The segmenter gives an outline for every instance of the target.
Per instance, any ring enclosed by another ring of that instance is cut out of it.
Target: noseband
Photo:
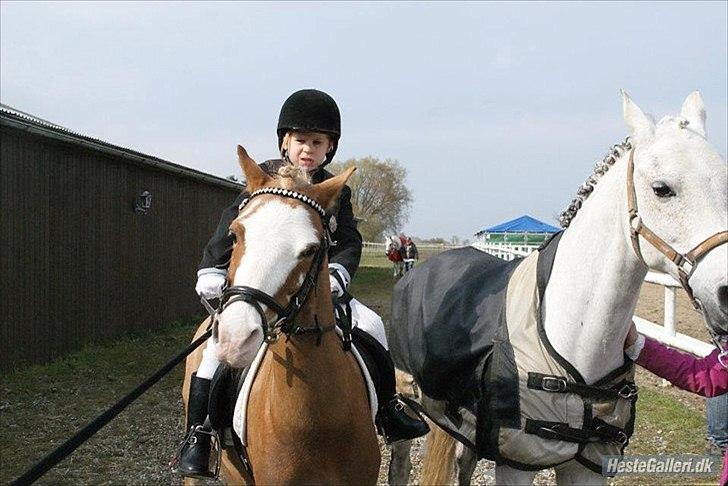
[[[330,229],[325,217],[325,211],[322,206],[304,194],[280,188],[272,188],[268,187],[255,191],[238,206],[240,211],[255,197],[267,194],[298,200],[316,211],[321,218],[324,230],[319,246],[301,285],[285,307],[281,306],[272,296],[260,290],[247,286],[229,286],[223,292],[217,314],[222,313],[226,307],[235,302],[244,302],[252,306],[260,316],[265,342],[272,343],[276,341],[280,332],[297,335],[311,333],[319,333],[319,338],[323,333],[334,329],[335,325],[321,327],[317,320],[314,327],[306,327],[295,325],[293,321],[306,302],[311,291],[316,286],[316,279],[325,256],[331,243]],[[272,325],[268,320],[262,307],[264,305],[274,312],[276,316]],[[217,330],[217,319],[213,328]]]
[[[655,248],[676,265],[680,283],[690,299],[695,309],[702,312],[702,306],[699,300],[695,298],[693,291],[689,284],[689,280],[693,274],[700,260],[713,249],[728,242],[728,231],[719,232],[709,237],[685,254],[681,254],[667,243],[644,224],[638,212],[636,193],[634,183],[634,159],[635,149],[633,145],[628,164],[627,179],[628,210],[632,245],[635,252],[642,262],[647,265],[642,255],[640,248],[639,236],[641,236]],[[722,352],[721,357],[725,358],[728,354],[728,350],[724,347],[724,343],[709,329],[715,343]]]

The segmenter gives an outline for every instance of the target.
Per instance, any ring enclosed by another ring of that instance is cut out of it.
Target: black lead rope
[[[135,400],[170,371],[211,336],[212,330],[208,328],[206,332],[142,383],[69,439],[46,456],[39,462],[10,484],[15,485],[24,485],[33,483],[53,467],[72,453],[80,446],[120,413],[131,403]]]

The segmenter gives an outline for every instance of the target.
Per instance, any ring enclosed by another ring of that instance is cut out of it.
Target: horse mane
[[[604,157],[602,161],[595,164],[594,171],[579,188],[576,195],[568,207],[560,213],[559,218],[560,224],[562,228],[567,228],[581,207],[583,203],[589,196],[593,192],[594,188],[603,175],[612,167],[616,161],[633,147],[628,136],[622,143],[618,143],[612,146]]]

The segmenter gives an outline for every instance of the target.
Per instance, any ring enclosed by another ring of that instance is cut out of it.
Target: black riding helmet
[[[334,99],[324,92],[313,89],[305,89],[292,93],[284,103],[281,109],[277,129],[279,151],[282,146],[284,135],[289,131],[295,131],[325,133],[331,137],[333,146],[332,150],[328,153],[321,167],[327,165],[333,158],[336,152],[341,132],[340,112]]]

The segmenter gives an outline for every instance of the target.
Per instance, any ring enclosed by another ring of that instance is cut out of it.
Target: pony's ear
[[[247,153],[245,149],[240,145],[237,146],[237,151],[239,162],[245,176],[247,184],[247,190],[252,193],[256,190],[269,184],[271,180],[270,176],[267,175]]]
[[[705,137],[705,129],[706,113],[704,103],[699,91],[695,90],[685,100],[682,106],[681,112],[681,116],[689,122],[689,128]]]
[[[328,209],[336,202],[342,189],[351,175],[356,170],[356,166],[351,166],[338,175],[313,186],[312,189],[312,197],[325,208]]]
[[[654,132],[655,124],[651,117],[643,112],[632,100],[630,96],[623,90],[621,90],[621,94],[623,103],[623,113],[624,121],[631,130],[633,138],[641,138],[647,136],[651,136]]]

